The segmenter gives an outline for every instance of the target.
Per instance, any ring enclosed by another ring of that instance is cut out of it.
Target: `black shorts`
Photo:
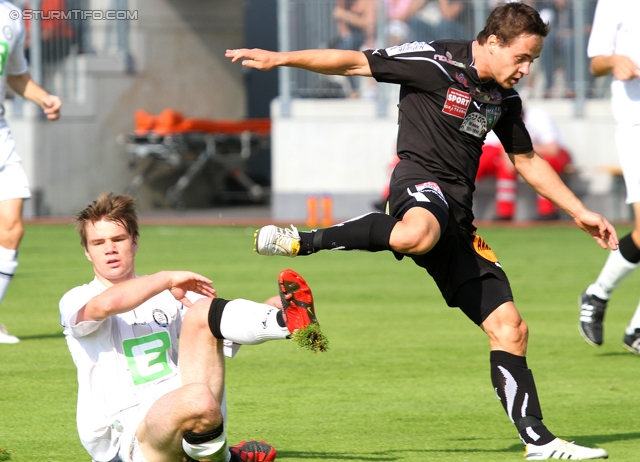
[[[462,216],[459,205],[446,194],[446,187],[436,177],[418,164],[403,159],[397,166],[392,177],[389,200],[389,213],[400,220],[411,207],[421,207],[431,211],[438,219],[443,230],[437,244],[425,255],[407,255],[419,266],[425,268],[433,278],[449,307],[459,307],[473,321],[479,325],[499,306],[508,301],[513,301],[513,297],[508,279],[495,254],[482,238],[475,233],[475,228],[461,225],[455,217]],[[443,227],[441,216],[449,217]],[[395,254],[399,259],[402,255]]]

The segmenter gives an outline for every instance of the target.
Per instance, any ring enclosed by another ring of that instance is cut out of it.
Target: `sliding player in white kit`
[[[627,192],[626,203],[633,205],[635,224],[633,231],[619,240],[619,249],[611,252],[596,281],[587,288],[580,297],[580,310],[579,329],[585,341],[594,346],[600,346],[603,342],[603,321],[607,304],[615,288],[638,267],[640,260],[640,2],[636,0],[598,0],[587,52],[591,60],[591,72],[597,76],[613,74],[611,88],[613,113],[616,121],[616,143]],[[636,354],[640,354],[640,303],[625,332],[623,339],[623,347]]]
[[[316,321],[310,289],[301,277],[291,270],[284,270],[280,276],[280,299],[273,297],[263,304],[241,299],[227,300],[217,297],[209,279],[201,275],[185,271],[165,271],[140,277],[135,274],[134,263],[139,237],[137,217],[132,196],[104,194],[76,216],[76,225],[87,257],[93,266],[95,277],[90,283],[76,287],[65,294],[60,302],[61,324],[78,373],[77,425],[82,443],[94,461],[117,462],[180,462],[194,459],[215,462],[265,462],[275,460],[276,450],[264,441],[244,441],[232,448],[227,445],[225,432],[226,418],[223,353],[231,357],[240,344],[258,344],[269,340],[282,339]],[[285,276],[296,284],[281,282]],[[309,301],[301,305],[299,298]]]
[[[0,301],[1,303],[18,265],[17,250],[23,235],[22,212],[23,200],[30,197],[29,185],[20,158],[15,150],[15,144],[9,127],[4,117],[4,107],[0,107]],[[41,107],[49,120],[55,120],[59,117],[61,102],[59,98],[48,93],[31,79],[24,53],[25,29],[20,16],[21,10],[8,2],[0,1],[0,103],[4,101],[7,85],[17,93]],[[0,343],[18,343],[20,339],[8,333],[4,325],[0,324]]]

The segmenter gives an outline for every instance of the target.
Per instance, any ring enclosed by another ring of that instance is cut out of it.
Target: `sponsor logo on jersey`
[[[432,193],[439,197],[444,203],[448,205],[448,204],[442,191],[438,184],[434,182],[426,182],[419,184],[415,185],[416,191],[419,193],[427,192]]]
[[[501,107],[497,106],[489,105],[487,108],[487,131],[491,130],[497,122],[501,115]]]
[[[168,353],[171,347],[171,341],[167,331],[156,332],[156,333],[138,338],[127,339],[122,342],[124,355],[127,359],[127,361],[134,385],[142,385],[166,376],[174,372],[169,363],[169,357]]]
[[[445,62],[452,65],[457,67],[466,68],[466,65],[463,63],[455,61],[452,59],[452,55],[448,52],[446,52],[446,56],[438,54],[434,54],[434,59]]]
[[[487,119],[483,115],[479,113],[474,112],[467,115],[464,119],[460,127],[460,131],[466,133],[470,134],[479,138],[483,138],[487,131]]]
[[[162,327],[167,327],[168,325],[168,317],[162,310],[158,309],[154,309],[152,312],[152,316],[155,322]]]
[[[464,118],[471,101],[471,97],[469,93],[450,87],[447,93],[445,103],[442,112],[460,118]]]
[[[417,52],[430,51],[436,51],[432,46],[425,42],[412,42],[390,47],[385,49],[388,56],[394,56],[400,54]],[[380,54],[378,50],[373,54]]]
[[[484,240],[484,239],[477,235],[475,235],[473,245],[476,252],[482,257],[487,260],[500,266],[497,262],[498,262],[498,258],[492,250]]]
[[[466,76],[462,73],[458,73],[456,72],[455,76],[457,81],[463,85],[464,87],[468,87],[468,82]]]

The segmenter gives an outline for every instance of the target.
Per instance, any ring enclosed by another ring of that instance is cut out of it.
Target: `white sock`
[[[279,326],[276,316],[279,310],[278,308],[272,306],[243,299],[235,299],[228,302],[224,309],[220,324],[220,330],[224,338],[239,344],[259,344],[268,340],[283,339],[290,335],[288,328]]]
[[[637,263],[631,263],[623,257],[619,250],[611,251],[605,264],[595,283],[590,285],[587,289],[587,294],[595,296],[603,300],[609,300],[614,289],[639,266]]]
[[[634,333],[636,329],[640,329],[640,303],[639,303],[633,316],[627,328],[626,329],[626,334],[630,335]]]
[[[18,266],[18,262],[16,258],[17,250],[9,249],[0,246],[0,301],[1,303],[13,276]]]

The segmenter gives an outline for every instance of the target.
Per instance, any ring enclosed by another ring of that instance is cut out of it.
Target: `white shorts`
[[[3,200],[21,198],[25,199],[31,197],[29,186],[26,174],[22,166],[22,162],[15,149],[15,144],[10,131],[7,127],[6,129],[0,129],[0,201]]]
[[[128,428],[125,428],[123,433],[120,438],[120,447],[118,455],[120,458],[115,461],[122,462],[146,462],[146,460],[142,454],[136,434],[137,426],[132,425]]]
[[[627,193],[626,202],[628,204],[640,202],[640,125],[624,127],[617,126],[616,134],[616,142],[618,150],[620,163],[623,173]]]

